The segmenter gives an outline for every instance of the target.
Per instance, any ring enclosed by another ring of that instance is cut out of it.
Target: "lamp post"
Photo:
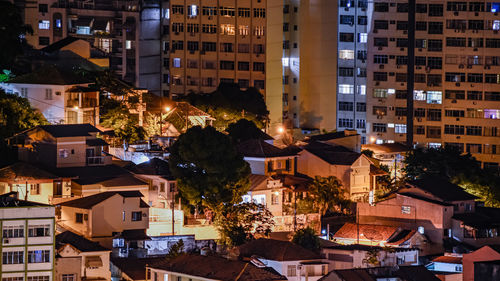
[[[162,109],[164,109],[167,114],[168,116],[168,114],[171,110],[170,106],[167,106],[161,109],[160,110],[160,115],[159,113],[160,121],[160,135],[161,137],[163,133],[162,128],[163,119],[162,116]]]

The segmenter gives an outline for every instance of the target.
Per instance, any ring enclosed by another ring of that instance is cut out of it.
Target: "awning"
[[[87,268],[91,268],[102,267],[103,265],[103,263],[100,256],[87,256],[85,259],[85,265]]]

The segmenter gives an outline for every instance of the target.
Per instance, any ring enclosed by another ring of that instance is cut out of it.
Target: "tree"
[[[250,170],[249,165],[237,151],[229,137],[219,132],[210,126],[203,128],[196,126],[187,130],[186,133],[180,135],[178,140],[172,146],[170,152],[170,159],[169,163],[173,176],[178,179],[178,183],[180,195],[189,201],[193,206],[203,206],[208,208],[215,213],[220,213],[224,206],[240,203],[243,195],[248,191],[250,184],[249,180]]]
[[[275,224],[270,211],[262,205],[254,203],[244,203],[226,206],[216,218],[215,223],[218,229],[220,236],[220,242],[225,245],[232,246],[236,246],[241,245],[249,241],[254,239],[256,235],[268,236]]]
[[[372,158],[374,154],[374,151],[367,149],[363,150],[360,152],[368,157]]]
[[[309,186],[308,194],[314,205],[319,211],[320,215],[325,215],[327,211],[332,210],[344,211],[348,210],[350,204],[350,200],[345,196],[345,190],[343,189],[342,182],[337,178],[333,176],[325,177],[316,176],[313,181]]]
[[[128,109],[125,106],[121,105],[109,110],[101,118],[101,125],[105,127],[113,129],[116,136],[128,143],[135,142],[141,140],[145,138],[145,132],[143,128],[138,126],[138,121],[136,117],[131,115]]]
[[[169,250],[169,251],[165,257],[168,260],[172,260],[181,255],[184,254],[184,243],[182,239],[180,239],[177,243],[173,244]]]
[[[8,94],[1,90],[0,91],[0,139],[4,139],[24,130],[31,128],[38,125],[43,125],[48,123],[44,116],[38,111],[32,108],[28,100],[13,94]]]
[[[241,119],[236,122],[230,124],[226,130],[235,143],[239,143],[251,139],[259,139],[266,135],[253,123],[255,122],[245,119]]]
[[[320,248],[320,241],[314,230],[315,229],[313,229],[309,227],[305,227],[307,228],[300,229],[295,233],[292,239],[292,242],[314,252],[319,252]]]
[[[242,118],[249,120],[254,121],[258,128],[263,128],[268,120],[268,112],[265,101],[261,93],[256,88],[249,88],[243,91],[239,88],[237,84],[233,84],[221,83],[216,91],[208,94],[196,93],[190,93],[185,99],[186,101],[211,115],[215,119],[214,123],[214,127],[221,131],[225,130],[229,124],[233,123]]]
[[[430,176],[435,177],[440,177],[460,186],[470,193],[481,198],[485,202],[485,206],[500,207],[500,177],[488,170],[482,170],[480,164],[470,153],[462,154],[456,147],[446,146],[444,148],[430,149],[416,149],[411,151],[406,157],[404,161],[405,165],[403,169],[406,175],[407,180],[411,180]]]
[[[24,24],[20,12],[16,6],[8,1],[0,1],[0,69],[12,69],[14,63],[17,56],[22,54],[23,46],[22,35],[34,32],[30,26]]]

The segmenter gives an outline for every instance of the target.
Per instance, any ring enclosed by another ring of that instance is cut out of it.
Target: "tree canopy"
[[[429,176],[440,177],[445,179],[464,188],[468,192],[479,197],[485,202],[486,206],[491,206],[500,207],[500,177],[488,170],[481,169],[480,163],[470,154],[463,154],[457,148],[446,146],[444,148],[428,149],[416,149],[411,151],[406,157],[404,161],[406,165],[403,170],[406,174],[407,180],[410,180]]]
[[[345,211],[349,209],[350,201],[345,194],[345,191],[340,180],[334,176],[324,177],[316,176],[313,181],[309,186],[308,195],[309,195],[309,199],[312,203],[314,207],[318,210],[321,215],[325,215],[329,211]]]
[[[186,97],[186,101],[206,112],[216,119],[213,126],[222,131],[231,123],[233,123],[242,118],[254,121],[259,128],[263,128],[268,118],[268,111],[262,94],[256,88],[249,88],[246,90],[241,90],[237,84],[233,84],[221,83],[216,91],[208,94],[196,93],[191,93]]]
[[[33,32],[32,28],[24,24],[20,11],[16,6],[8,1],[0,1],[0,69],[11,69],[17,56],[22,54],[23,50],[23,40],[21,39],[22,35]]]
[[[113,108],[107,110],[107,112],[101,116],[101,125],[105,127],[113,129],[116,136],[125,141],[129,143],[141,140],[145,138],[145,132],[143,128],[138,126],[138,122],[137,117],[132,115],[129,111],[124,105],[120,104]]]
[[[314,252],[318,252],[320,249],[320,241],[313,228],[308,227],[301,229],[297,230],[292,239],[292,242]]]
[[[248,164],[238,152],[232,143],[230,137],[219,132],[210,126],[203,128],[196,126],[187,130],[186,133],[180,135],[178,140],[172,146],[170,152],[170,159],[169,163],[173,176],[178,179],[178,184],[181,196],[188,200],[193,205],[207,207],[213,211],[216,212],[225,205],[238,203],[242,201],[242,196],[248,191],[250,184],[249,180],[250,168]]]
[[[257,139],[262,138],[265,134],[256,126],[254,122],[246,119],[241,119],[236,122],[230,124],[226,130],[235,143],[239,143],[251,139]]]
[[[38,111],[32,108],[28,100],[13,94],[8,94],[1,90],[0,91],[0,139],[4,139],[24,130],[31,128],[38,125],[43,125],[48,123],[44,116]]]

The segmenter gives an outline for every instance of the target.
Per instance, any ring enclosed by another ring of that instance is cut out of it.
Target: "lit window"
[[[169,19],[170,17],[170,9],[168,8],[164,10],[164,17],[165,19]]]
[[[414,90],[414,100],[417,101],[425,101],[426,99],[426,93],[422,90]]]
[[[132,48],[132,44],[131,40],[126,40],[126,49],[131,49]]]
[[[352,50],[340,50],[339,53],[339,59],[343,59],[348,60],[354,59],[354,51]]]
[[[46,30],[50,29],[50,21],[46,20],[40,20],[39,23],[39,29],[42,30]]]
[[[368,39],[367,33],[359,33],[359,38],[358,42],[361,43],[367,43],[367,37]]]
[[[494,20],[493,22],[492,29],[495,30],[499,30],[500,28],[500,20]]]
[[[409,206],[402,206],[401,209],[401,213],[404,214],[410,214],[411,212],[411,207]]]
[[[376,139],[375,143],[378,144],[383,144],[384,143],[382,139]]]
[[[405,124],[395,124],[395,133],[399,133],[402,134],[407,133],[407,128]]]
[[[427,103],[430,104],[442,104],[442,92],[440,91],[428,91],[427,94]]]
[[[188,6],[188,15],[191,17],[196,17],[198,14],[198,7],[195,5],[192,5]]]
[[[388,123],[387,126],[389,128],[394,128],[395,124],[394,126],[394,123]]]
[[[428,143],[428,147],[431,148],[439,148],[441,147],[441,143]]]
[[[62,28],[62,23],[61,19],[56,19],[55,24],[57,29],[58,28]]]
[[[339,84],[339,93],[342,94],[354,94],[354,86],[349,84]]]
[[[181,59],[179,58],[174,58],[173,61],[173,67],[178,68],[182,67],[181,66]]]
[[[357,88],[357,93],[360,95],[366,95],[366,85],[358,85]]]
[[[76,34],[86,35],[90,35],[91,34],[90,31],[90,27],[88,26],[77,26]]]
[[[283,59],[282,57],[282,63],[283,67],[288,67],[289,65],[289,58],[284,57]]]
[[[221,34],[228,35],[235,35],[235,25],[231,24],[221,24]]]

